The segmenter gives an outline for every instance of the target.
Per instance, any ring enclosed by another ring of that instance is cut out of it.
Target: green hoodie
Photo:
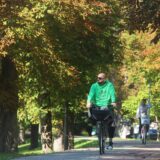
[[[90,90],[87,101],[89,101],[95,105],[98,106],[103,107],[115,102],[116,100],[115,94],[115,90],[113,85],[110,81],[106,80],[108,81],[105,81],[104,85],[103,83],[102,85],[97,82],[93,84],[92,85],[90,89]]]

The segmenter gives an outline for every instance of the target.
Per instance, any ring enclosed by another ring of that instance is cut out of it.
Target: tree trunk
[[[12,152],[17,151],[18,141],[18,132],[17,119],[17,115],[16,111],[5,111],[1,109],[0,112],[0,152]]]
[[[68,102],[65,102],[64,107],[64,128],[63,126],[64,130],[64,150],[67,150],[68,148]]]
[[[18,98],[17,79],[17,74],[16,69],[14,64],[10,58],[6,56],[0,60],[0,66],[1,64],[0,71],[0,152],[8,152],[17,151],[18,141],[18,131],[17,118]]]
[[[74,118],[73,114],[69,109],[69,104],[66,100],[64,107],[64,112],[65,110],[64,115],[64,150],[73,149],[74,147],[74,136],[73,132],[74,126]]]
[[[63,134],[61,134],[57,137],[54,137],[54,142],[53,147],[54,145],[54,150],[55,152],[59,152],[64,151],[63,138]]]
[[[44,153],[49,153],[53,150],[52,137],[52,128],[51,117],[52,119],[51,113],[49,110],[48,112],[44,118],[42,120],[42,124],[41,122],[42,126],[41,131],[41,135],[42,149]]]
[[[21,144],[25,143],[25,130],[21,122],[19,125],[19,144]]]
[[[38,131],[39,127],[38,129],[39,125],[37,124],[31,124],[31,142],[30,149],[34,149],[38,147]]]
[[[70,118],[68,120],[68,127],[69,125],[68,130],[68,149],[74,149],[74,114],[71,112],[69,112],[69,116]]]

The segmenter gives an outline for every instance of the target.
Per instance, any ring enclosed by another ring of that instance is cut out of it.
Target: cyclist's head
[[[99,73],[97,77],[97,80],[99,84],[103,84],[105,82],[106,78],[106,74],[104,73]]]
[[[142,104],[146,104],[147,100],[146,98],[143,98],[141,102]]]

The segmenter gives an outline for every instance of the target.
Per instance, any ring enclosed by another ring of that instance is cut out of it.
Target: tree
[[[0,6],[0,59],[0,67],[1,65],[0,74],[0,125],[1,130],[0,135],[0,152],[4,152],[17,151],[18,141],[18,129],[17,120],[18,98],[18,87],[17,83],[18,77],[15,63],[12,56],[11,57],[12,51],[13,50],[8,50],[10,46],[15,43],[11,33],[9,31],[9,27],[13,26],[15,24],[13,19],[17,18],[17,10],[20,8],[16,7],[18,3],[20,7],[23,3],[23,1],[13,0],[15,1],[9,1],[3,0],[5,1],[1,1]]]
[[[160,11],[159,2],[160,4],[159,0],[149,1],[151,0],[134,0],[130,1],[126,0],[123,0],[121,3],[124,15],[124,18],[127,23],[126,29],[128,30],[128,28],[131,32],[135,30],[143,31],[147,31],[156,32],[156,34],[151,41],[151,42],[156,43],[159,41],[160,37],[160,23],[159,18],[160,20],[160,16],[159,9]]]
[[[119,13],[119,4],[115,1],[100,2],[98,1],[79,1],[74,0],[70,1],[66,0],[62,1],[58,1],[28,0],[19,5],[16,0],[14,3],[5,2],[11,7],[11,12],[14,7],[14,12],[8,17],[9,14],[4,14],[2,19],[3,27],[3,35],[2,42],[8,40],[8,46],[6,42],[1,44],[1,54],[10,56],[14,62],[18,75],[19,94],[23,103],[26,104],[34,97],[38,104],[38,98],[42,92],[47,91],[50,95],[46,98],[51,98],[51,103],[53,108],[59,107],[62,110],[65,102],[70,103],[69,110],[76,104],[78,106],[77,102],[85,98],[85,93],[98,70],[106,69],[108,64],[115,63],[119,63],[121,58],[120,49],[121,47],[119,39],[119,32],[121,27]],[[48,101],[45,110],[42,106],[36,105],[45,112],[51,107]],[[26,99],[29,95],[31,98]],[[87,84],[85,88],[83,84]]]
[[[154,110],[159,110],[158,103],[159,99],[157,95],[157,88],[160,84],[159,83],[159,75],[160,63],[158,52],[159,54],[159,43],[155,44],[150,44],[150,41],[155,34],[150,35],[149,33],[138,33],[130,35],[127,32],[123,33],[123,38],[126,47],[124,51],[124,58],[122,72],[121,72],[124,77],[124,82],[127,97],[124,102],[122,108],[124,111],[125,116],[130,117],[135,117],[137,107],[139,104],[142,98],[149,98],[149,87],[148,89],[149,82],[153,82],[151,84],[151,103],[153,107],[152,106],[151,113],[152,119],[153,121],[155,116],[159,117],[159,113]]]
[[[1,68],[0,73],[0,152],[4,152],[17,151],[18,143],[18,131],[17,118],[18,98],[17,78],[17,74],[14,62],[9,58],[11,57],[5,56],[7,57],[3,57],[0,61]]]
[[[79,3],[75,1],[68,1],[52,2],[48,1],[48,3],[40,2],[38,3],[31,1],[31,8],[25,7],[21,12],[22,24],[26,27],[15,29],[16,34],[20,40],[17,45],[21,47],[18,51],[23,54],[16,56],[17,65],[22,66],[23,69],[25,76],[22,76],[22,80],[26,80],[29,88],[41,92],[43,88],[47,88],[54,99],[54,104],[63,104],[66,100],[73,103],[70,97],[73,99],[81,99],[78,97],[84,97],[87,86],[84,89],[83,84],[85,83],[89,84],[93,75],[95,75],[99,68],[107,68],[106,64],[109,64],[113,62],[117,63],[120,59],[120,45],[118,34],[120,25],[119,23],[118,12],[114,12],[118,7],[115,2],[109,3],[88,2],[86,1]],[[115,4],[112,8],[110,12],[111,4]],[[30,19],[28,19],[28,14],[30,15]],[[26,50],[22,50],[23,46]],[[25,70],[29,71],[27,74]]]

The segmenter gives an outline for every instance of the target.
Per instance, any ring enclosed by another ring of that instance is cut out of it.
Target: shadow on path
[[[49,154],[45,155],[37,156],[31,156],[14,159],[15,160],[160,160],[160,143],[156,142],[148,142],[148,144],[144,145],[142,145],[140,141],[118,141],[114,143],[114,149],[110,151],[107,150],[104,155],[101,156],[100,157],[98,148],[94,148],[80,149],[62,152]]]

